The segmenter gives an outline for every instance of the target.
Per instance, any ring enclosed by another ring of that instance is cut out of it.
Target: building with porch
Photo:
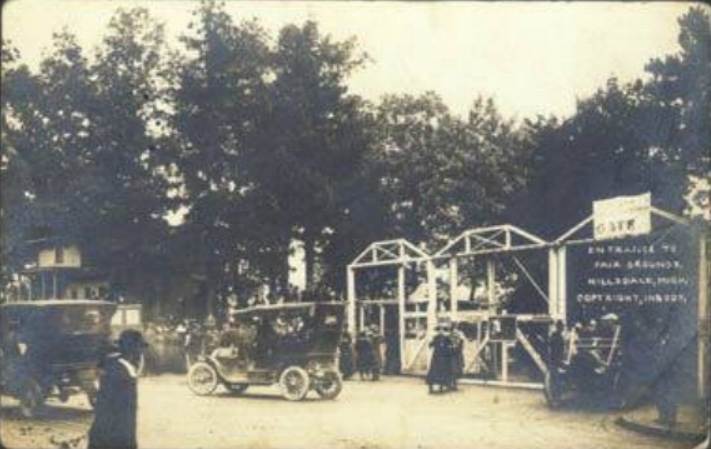
[[[78,244],[54,238],[45,238],[28,242],[34,256],[32,260],[20,271],[18,286],[15,296],[17,300],[62,299],[105,299],[109,297],[110,291],[106,273],[96,267],[87,265]]]

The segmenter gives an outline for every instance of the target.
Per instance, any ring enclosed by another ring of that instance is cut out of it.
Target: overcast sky
[[[477,95],[493,96],[505,115],[520,118],[541,114],[569,115],[574,111],[575,101],[592,93],[612,75],[626,81],[643,76],[644,65],[650,58],[678,51],[676,42],[678,30],[677,18],[689,8],[690,3],[514,2],[331,2],[227,1],[226,8],[237,20],[258,17],[274,37],[281,25],[315,19],[323,31],[339,39],[356,36],[362,49],[374,60],[349,80],[351,91],[376,101],[383,93],[421,93],[429,89],[439,93],[454,112],[464,113]],[[44,50],[49,49],[52,33],[66,27],[78,36],[79,43],[86,48],[92,48],[103,34],[110,17],[117,7],[147,6],[155,18],[165,23],[169,42],[178,48],[177,37],[185,28],[198,1],[12,0],[3,5],[2,32],[20,51],[24,61],[35,68]]]

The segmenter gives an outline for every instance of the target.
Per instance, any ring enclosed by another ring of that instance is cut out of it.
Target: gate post
[[[356,316],[356,297],[355,274],[353,267],[349,266],[347,269],[347,309],[348,331],[354,339],[356,336],[355,334],[357,329]]]
[[[711,322],[708,287],[709,280],[708,273],[709,268],[708,257],[708,233],[702,231],[699,240],[698,284],[698,322],[697,326],[698,334],[698,397],[703,399],[708,396],[709,369],[708,365],[709,361],[709,339],[711,332]]]
[[[401,264],[398,268],[397,299],[398,299],[398,321],[399,343],[400,366],[402,371],[405,367],[406,360],[405,347],[405,280],[405,266]]]
[[[458,301],[456,297],[456,292],[458,285],[458,270],[457,259],[456,257],[452,257],[449,264],[450,268],[450,302],[451,316],[453,321],[457,321],[458,309]]]
[[[557,278],[558,274],[558,261],[556,248],[553,247],[548,250],[548,286],[549,302],[548,304],[549,314],[553,320],[559,319],[558,292],[558,282]]]
[[[566,246],[562,246],[558,248],[557,263],[557,294],[558,318],[567,324],[567,250]]]
[[[561,320],[567,324],[567,310],[566,303],[567,299],[566,260],[566,246],[549,248],[548,279],[549,301],[549,314],[553,320]]]
[[[427,332],[428,337],[430,336],[437,322],[437,299],[436,276],[436,272],[434,264],[432,260],[428,260],[426,264],[428,289],[428,295]]]
[[[487,261],[487,288],[488,306],[488,310],[489,314],[494,314],[498,313],[496,309],[496,279],[495,262],[490,257]]]

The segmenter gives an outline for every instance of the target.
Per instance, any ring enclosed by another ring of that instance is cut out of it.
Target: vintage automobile
[[[342,381],[339,373],[336,354],[342,331],[344,315],[343,303],[299,303],[259,306],[233,312],[235,322],[231,329],[224,331],[220,337],[220,347],[214,350],[210,356],[202,357],[188,371],[188,386],[195,394],[204,395],[212,393],[220,383],[232,393],[242,393],[251,385],[270,385],[278,383],[284,398],[293,401],[302,400],[312,388],[321,398],[334,399],[342,390]]]
[[[621,327],[615,320],[603,319],[603,326],[592,333],[573,328],[566,344],[566,356],[562,366],[558,367],[556,372],[548,372],[545,377],[544,392],[547,404],[551,408],[556,408],[572,400],[583,400],[587,402],[604,403],[609,406],[613,406],[619,399],[616,393],[619,384],[621,356],[621,344],[620,339]]]
[[[21,414],[31,418],[50,396],[57,396],[63,403],[70,395],[83,392],[88,395],[89,401],[93,406],[96,397],[98,375],[97,364],[103,351],[107,350],[111,343],[110,320],[117,306],[113,303],[95,300],[40,300],[36,301],[6,303],[0,306],[0,387],[3,393],[19,399]]]

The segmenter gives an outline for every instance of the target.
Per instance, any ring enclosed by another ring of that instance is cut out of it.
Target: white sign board
[[[634,196],[623,196],[593,202],[593,215],[594,239],[599,240],[646,234],[651,232],[651,192]]]

